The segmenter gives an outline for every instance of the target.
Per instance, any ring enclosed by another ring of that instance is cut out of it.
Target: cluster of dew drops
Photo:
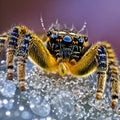
[[[107,119],[111,120],[114,118],[115,120],[119,119],[120,116],[116,113],[117,107],[115,111],[111,109],[111,97],[110,92],[109,83],[106,84],[106,87],[105,92],[101,100],[99,100],[99,101],[95,99],[96,85],[97,82],[96,77],[96,73],[94,73],[88,77],[84,78],[77,78],[70,75],[66,75],[62,77],[58,75],[60,74],[54,73],[48,73],[35,66],[31,63],[28,60],[26,71],[27,71],[26,80],[26,90],[25,92],[21,92],[18,88],[18,84],[16,72],[16,66],[13,68],[15,68],[14,73],[15,73],[13,81],[7,80],[6,79],[6,63],[3,59],[0,64],[0,118],[6,118],[10,119],[15,118],[19,120],[23,119],[24,120],[85,120],[90,119],[88,120],[101,119]]]

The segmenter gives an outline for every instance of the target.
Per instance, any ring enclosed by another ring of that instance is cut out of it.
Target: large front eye
[[[70,36],[66,35],[63,37],[63,41],[66,42],[70,42],[68,43],[72,42],[72,38]]]

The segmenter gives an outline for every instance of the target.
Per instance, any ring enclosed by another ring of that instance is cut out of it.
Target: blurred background
[[[36,32],[42,32],[43,30],[41,27],[40,18],[42,14],[42,16],[44,20],[45,28],[47,29],[54,22],[55,22],[57,18],[61,24],[66,24],[69,28],[73,23],[77,30],[80,30],[85,20],[87,22],[87,26],[89,38],[90,42],[102,41],[106,40],[111,43],[117,55],[118,60],[120,56],[119,44],[120,46],[120,0],[0,0],[0,34],[6,31],[14,25],[21,24],[28,26],[28,27]]]
[[[70,29],[73,23],[77,30],[80,30],[85,20],[87,23],[87,27],[89,38],[90,43],[107,40],[107,41],[111,43],[112,46],[116,53],[118,59],[120,59],[120,49],[119,51],[120,45],[120,0],[0,0],[0,34],[8,30],[13,26],[18,24],[22,24],[25,25],[32,30],[33,30],[38,33],[38,32],[42,32],[43,30],[41,26],[40,18],[42,15],[44,22],[45,28],[47,29],[53,23],[58,19],[61,24],[66,24]],[[17,93],[14,99],[16,103],[14,103],[13,108],[9,111],[5,108],[0,106],[0,119],[10,120],[10,117],[4,118],[7,116],[4,114],[9,114],[13,115],[13,113],[18,111],[18,108],[21,103],[22,101],[24,106],[25,110],[21,111],[20,112],[20,116],[22,112],[25,119],[25,114],[24,112],[28,111],[27,115],[26,115],[28,118],[30,114],[28,114],[29,112],[32,113],[28,105],[26,108],[26,104],[27,103],[22,100],[18,100],[19,98],[20,93]],[[112,118],[115,120],[115,116],[116,116],[111,109],[106,108],[106,110],[101,112],[96,110],[97,109],[100,110],[98,104],[95,110],[94,106],[93,110],[90,115],[94,115],[100,117],[100,119],[105,119],[104,116],[112,120]],[[90,86],[87,81],[86,83],[84,80],[86,86],[82,86],[81,90],[82,89],[86,94],[86,90],[92,93],[88,88],[90,87],[90,88],[95,90],[95,88]],[[89,111],[91,107],[85,104],[87,103],[88,104],[88,100],[87,102],[83,99],[86,110],[85,112],[88,113],[86,116],[89,114],[88,109]],[[105,99],[103,99],[102,104],[106,100],[105,104],[104,104],[106,107],[106,101],[109,105],[108,99],[110,98],[105,96],[104,94]],[[89,101],[93,103],[93,104],[90,105],[94,105],[94,96],[89,97]],[[0,94],[0,102],[5,99],[5,98],[1,96],[1,92]],[[95,85],[95,81],[91,81],[92,85]],[[19,115],[16,119],[21,119]],[[82,110],[80,116],[84,111],[85,109]],[[0,59],[4,58],[5,56],[0,57]],[[3,84],[0,83],[0,84],[3,88]],[[38,83],[33,84],[37,86]],[[0,75],[1,76],[5,76],[4,74]],[[20,101],[19,105],[17,101]],[[6,86],[10,84],[5,84]],[[116,120],[120,118],[119,116]],[[102,107],[103,109],[103,104],[102,105],[101,103]],[[28,66],[28,70],[30,70],[29,68]],[[58,80],[62,81],[61,79]],[[109,112],[106,111],[107,109]],[[37,74],[40,75],[42,74]],[[80,94],[82,93],[81,91]]]

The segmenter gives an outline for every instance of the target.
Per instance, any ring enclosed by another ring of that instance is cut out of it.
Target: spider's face
[[[64,31],[59,31],[51,30],[47,32],[47,36],[49,37],[49,42],[48,40],[47,47],[48,49],[53,55],[64,58],[72,58],[70,57],[74,54],[78,56],[78,58],[80,58],[80,54],[81,52],[88,42],[88,37],[84,35],[75,33],[76,32]],[[59,56],[58,54],[59,52]]]

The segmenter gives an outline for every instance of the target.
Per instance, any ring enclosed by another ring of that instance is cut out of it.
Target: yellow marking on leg
[[[97,82],[97,90],[96,97],[98,100],[101,99],[103,93],[105,88],[106,80],[106,72],[102,72],[104,73],[98,73],[97,76],[98,81]]]
[[[9,66],[13,66],[14,62],[14,49],[12,48],[7,48],[6,53],[6,58],[8,70],[7,71],[7,76],[8,80],[12,80],[13,78],[13,68],[9,68]]]
[[[25,71],[26,66],[25,62],[18,58],[17,65],[17,75],[19,82],[20,89],[23,91],[25,90],[25,73],[26,69]]]
[[[7,71],[7,76],[8,80],[12,80],[13,78],[13,69],[10,69],[10,67]]]
[[[19,81],[19,87],[21,91],[25,91],[25,82],[23,81]]]

